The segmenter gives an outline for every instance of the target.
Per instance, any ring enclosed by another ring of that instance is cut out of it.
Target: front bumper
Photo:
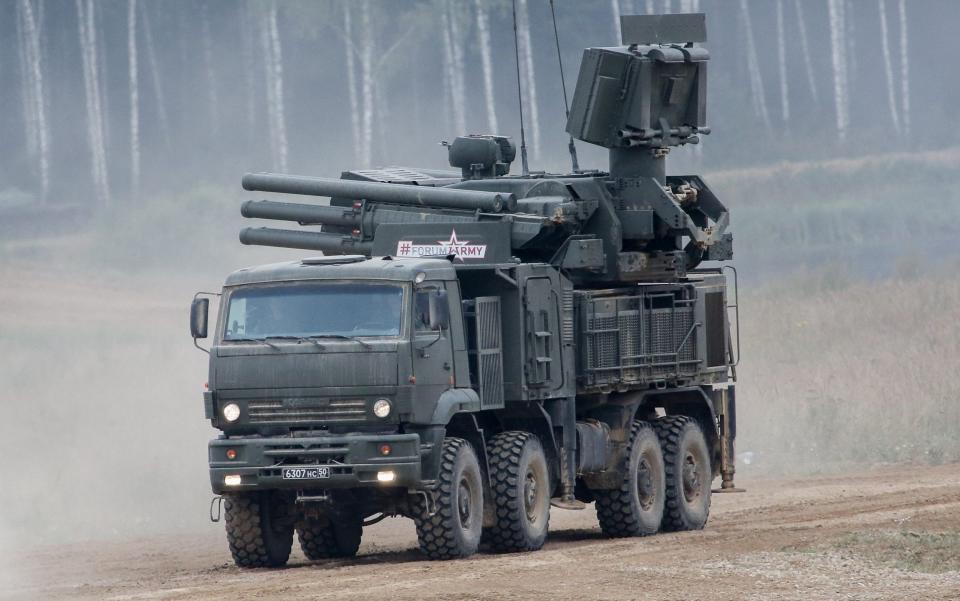
[[[421,487],[421,457],[429,453],[431,445],[422,445],[418,433],[408,434],[352,434],[296,438],[288,437],[214,439],[208,444],[211,486],[215,494],[240,491],[279,489],[313,490],[324,489],[339,489],[372,486],[394,486],[416,488]],[[329,467],[329,478],[302,480],[284,480],[281,469],[288,467],[314,467],[319,465]],[[394,480],[384,483],[379,482],[377,475],[382,471],[393,471]],[[227,475],[240,475],[240,485],[226,486],[224,480]],[[390,444],[391,453],[385,457],[379,452],[382,444]],[[236,451],[236,458],[231,460],[226,457],[229,449]]]

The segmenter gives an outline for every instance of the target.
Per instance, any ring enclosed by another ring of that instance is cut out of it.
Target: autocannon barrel
[[[239,237],[242,244],[304,249],[321,251],[327,254],[341,254],[352,253],[369,255],[371,251],[370,243],[356,240],[351,237],[319,232],[314,232],[268,228],[244,228],[240,233]]]
[[[293,221],[304,225],[317,224],[323,224],[350,227],[360,226],[362,217],[359,212],[347,207],[321,206],[296,203],[291,203],[268,201],[246,201],[241,207],[241,213],[243,217]]]
[[[242,183],[244,190],[361,199],[376,202],[483,211],[488,212],[513,211],[516,201],[514,194],[485,191],[439,188],[415,185],[357,181],[330,178],[261,173],[248,173],[243,178]]]

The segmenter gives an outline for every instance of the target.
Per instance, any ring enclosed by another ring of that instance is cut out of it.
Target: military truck
[[[288,560],[295,531],[305,557],[315,560],[356,555],[364,528],[392,515],[414,519],[421,551],[430,559],[463,558],[483,549],[495,552],[536,551],[547,539],[551,507],[577,511],[594,502],[601,533],[615,538],[703,528],[708,519],[713,479],[722,476],[721,490],[734,490],[735,344],[726,273],[717,263],[733,257],[726,210],[700,176],[666,175],[664,158],[672,147],[698,142],[705,132],[706,51],[703,15],[623,17],[624,47],[586,49],[566,128],[573,138],[610,148],[610,170],[509,174],[517,149],[509,138],[492,135],[459,136],[446,149],[455,172],[408,168],[351,170],[338,179],[257,173],[243,176],[245,190],[331,198],[328,204],[249,200],[240,209],[247,218],[294,221],[301,229],[247,228],[240,233],[240,242],[321,251],[323,255],[239,270],[226,278],[209,354],[209,389],[204,394],[205,417],[222,433],[209,443],[210,481],[222,504],[232,558],[241,567],[281,566]],[[198,294],[190,311],[194,341],[208,337],[208,297]]]

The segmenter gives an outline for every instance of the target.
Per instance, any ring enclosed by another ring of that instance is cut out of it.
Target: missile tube
[[[372,247],[370,243],[357,240],[349,236],[344,236],[320,232],[314,232],[268,228],[244,228],[240,233],[239,238],[241,243],[247,245],[256,245],[315,250],[330,254],[370,254]]]
[[[513,194],[485,191],[455,189],[404,184],[368,182],[328,178],[264,173],[248,173],[243,177],[242,184],[245,190],[369,200],[373,202],[490,212],[513,211],[517,200]]]

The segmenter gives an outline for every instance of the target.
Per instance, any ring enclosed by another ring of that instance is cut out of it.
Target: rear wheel
[[[518,431],[500,433],[492,439],[488,446],[488,458],[495,519],[494,525],[484,531],[484,537],[491,550],[498,552],[516,552],[537,550],[543,546],[548,532],[551,492],[546,458],[540,440],[533,433]]]
[[[359,547],[362,535],[362,523],[360,518],[351,514],[339,516],[323,516],[316,518],[305,518],[298,523],[296,528],[301,548],[305,556],[311,560],[352,557],[356,555]]]
[[[662,527],[664,531],[702,530],[708,520],[711,498],[712,469],[709,450],[703,432],[695,419],[688,416],[667,416],[656,420],[655,425],[663,451],[666,473],[666,506]]]
[[[664,513],[665,493],[665,474],[663,457],[657,435],[650,423],[638,420],[633,422],[627,449],[624,479],[620,487],[613,490],[594,490],[598,521],[604,534],[611,537],[649,536],[659,530]]]
[[[293,515],[294,504],[290,496],[277,491],[238,493],[224,495],[225,524],[230,550],[236,565],[244,568],[267,567],[277,567],[286,564],[291,550],[294,525]]]
[[[470,556],[477,551],[480,541],[483,517],[483,491],[480,465],[474,450],[466,440],[458,438],[446,438],[443,444],[440,469],[437,488],[434,492],[434,505],[420,501],[417,505],[414,514],[420,549],[429,559],[444,560]]]

